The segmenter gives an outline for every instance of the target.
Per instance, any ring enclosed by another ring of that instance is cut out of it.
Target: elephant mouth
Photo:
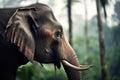
[[[61,60],[62,64],[69,67],[70,68],[74,70],[79,71],[86,70],[93,66],[94,65],[82,65],[76,66],[72,64],[66,60]]]

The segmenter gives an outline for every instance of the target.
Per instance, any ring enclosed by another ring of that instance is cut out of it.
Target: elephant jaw
[[[94,65],[84,65],[76,66],[72,64],[65,60],[60,61],[63,63],[61,64],[63,64],[74,70],[79,71],[86,70],[93,66]]]

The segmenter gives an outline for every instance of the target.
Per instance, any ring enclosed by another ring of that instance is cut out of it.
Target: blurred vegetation
[[[29,63],[19,68],[17,72],[17,76],[16,80],[62,80],[67,79],[65,75],[65,73],[63,69],[63,66],[60,70],[56,69],[55,68],[53,65],[49,64],[46,65],[46,63],[43,67],[37,62],[33,62],[35,63]]]

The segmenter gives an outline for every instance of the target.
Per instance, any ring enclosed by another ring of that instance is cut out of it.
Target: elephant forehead
[[[53,24],[57,24],[58,23],[53,13],[48,11],[42,14],[39,14],[38,12],[39,18],[39,19],[48,23]],[[45,24],[46,24],[46,23],[45,22]]]
[[[33,11],[33,15],[35,19],[38,23],[38,24],[43,25],[47,26],[46,25],[49,27],[51,26],[52,27],[56,27],[60,25],[60,24],[55,17],[51,9],[51,8],[46,5],[40,4],[36,4],[38,5],[32,5],[36,7],[34,8],[38,8],[37,9],[34,13]]]

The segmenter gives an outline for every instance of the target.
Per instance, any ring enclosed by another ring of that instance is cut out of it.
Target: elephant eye
[[[59,30],[55,32],[56,39],[57,38],[61,38],[62,34],[61,30]]]

